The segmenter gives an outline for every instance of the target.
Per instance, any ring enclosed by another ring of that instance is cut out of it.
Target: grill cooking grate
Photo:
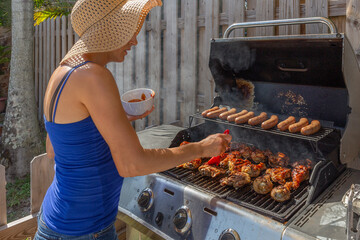
[[[310,136],[306,136],[301,134],[302,133],[297,133],[283,132],[275,128],[267,130],[262,129],[260,126],[254,126],[246,124],[237,124],[226,121],[225,120],[217,119],[204,118],[200,113],[199,113],[192,115],[190,118],[190,127],[193,120],[193,118],[200,119],[207,121],[215,122],[221,124],[229,125],[243,128],[255,130],[270,133],[289,137],[306,140],[310,141],[317,142],[325,137],[333,131],[333,129],[332,128],[328,128],[322,127],[319,132],[316,133]]]
[[[305,200],[308,195],[308,189],[309,187],[308,182],[303,182],[298,189],[291,193],[291,197],[290,200],[281,203],[273,200],[270,196],[270,194],[262,195],[256,193],[252,188],[252,186],[247,186],[236,191],[234,190],[229,193],[225,198],[230,201],[253,210],[259,213],[264,214],[268,216],[281,222],[285,222],[299,210],[305,204]]]
[[[282,222],[286,221],[307,202],[304,200],[308,197],[308,182],[301,183],[299,188],[291,194],[291,199],[282,203],[277,202],[272,199],[269,194],[263,195],[257,194],[253,189],[251,184],[243,187],[236,190],[232,187],[220,185],[219,181],[222,177],[213,178],[200,175],[198,172],[186,169],[174,168],[161,173],[179,180],[185,183],[191,184],[191,186],[197,188],[206,192],[235,203],[270,217],[278,221]]]

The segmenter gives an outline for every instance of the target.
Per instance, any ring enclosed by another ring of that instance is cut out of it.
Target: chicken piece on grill
[[[201,175],[215,178],[216,177],[220,175],[225,174],[226,171],[225,170],[215,166],[211,165],[204,164],[198,168],[199,171]]]
[[[273,157],[268,157],[268,161],[270,166],[273,167],[286,167],[288,165],[289,161],[289,157],[284,154],[284,153],[279,152]]]
[[[284,183],[285,185],[286,179],[287,179],[291,177],[291,169],[287,168],[278,167],[276,168],[270,168],[266,170],[266,174],[268,174],[271,176],[271,180],[274,182],[276,182],[283,185]]]
[[[268,159],[269,157],[275,155],[268,149],[267,149],[263,151],[263,153]]]
[[[297,189],[300,185],[300,183],[304,181],[309,179],[310,172],[311,166],[310,168],[311,161],[307,159],[306,161],[308,165],[307,166],[298,164],[295,164],[294,167],[291,172],[292,182],[288,182],[284,184],[286,185],[276,187],[272,190],[271,195],[271,196],[275,201],[282,202],[287,200],[290,199],[291,190],[293,190]]]
[[[259,149],[255,149],[255,150],[251,152],[251,159],[256,163],[264,162],[266,161],[266,157],[263,151]]]
[[[193,170],[197,169],[202,163],[202,159],[200,158],[196,158],[198,159],[195,159],[191,161],[185,163],[178,166],[176,167],[179,168],[183,168]]]
[[[291,195],[290,191],[288,187],[284,185],[279,185],[271,190],[271,198],[278,202],[282,202],[286,201],[290,199]]]
[[[243,172],[249,174],[250,177],[258,177],[262,171],[266,169],[266,165],[264,163],[260,163],[258,164],[247,164],[242,166],[241,168],[241,172]]]
[[[306,160],[301,160],[293,163],[291,164],[293,168],[294,168],[299,165],[301,165],[305,166],[310,169],[312,168],[312,161],[309,159],[304,159]]]
[[[291,171],[292,182],[288,182],[284,185],[287,186],[290,190],[294,190],[297,189],[300,185],[300,183],[304,181],[309,179],[310,173],[310,167],[302,165],[297,165],[297,166],[293,168],[292,173]]]
[[[228,168],[228,166],[229,162],[233,162],[237,160],[236,159],[240,157],[240,152],[238,151],[234,151],[230,152],[223,160],[222,159],[219,165],[224,168]]]
[[[241,172],[235,172],[228,177],[223,178],[220,180],[220,184],[223,186],[228,185],[228,186],[232,186],[236,189],[237,189],[241,187],[250,183],[251,179],[249,175],[249,174]]]
[[[248,164],[252,164],[251,163],[249,160],[240,158],[234,161],[230,161],[228,162],[228,166],[229,172],[235,172],[233,171],[240,172],[241,172],[242,165],[243,166]]]
[[[265,194],[269,193],[272,189],[273,188],[273,184],[270,179],[271,178],[269,174],[266,174],[262,176],[256,178],[253,183],[253,187],[256,193],[261,194]]]
[[[245,146],[239,150],[240,153],[242,158],[246,159],[250,159],[252,151],[252,150],[249,146]]]

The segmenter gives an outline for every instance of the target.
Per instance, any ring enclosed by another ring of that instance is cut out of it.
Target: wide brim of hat
[[[162,4],[161,0],[128,0],[125,4],[121,4],[103,18],[97,22],[84,32],[84,33],[69,51],[61,61],[60,64],[68,62],[74,62],[75,65],[82,60],[75,57],[85,53],[109,52],[120,48],[126,45],[134,35],[139,33],[145,20],[147,15],[152,8],[157,6],[161,6]]]

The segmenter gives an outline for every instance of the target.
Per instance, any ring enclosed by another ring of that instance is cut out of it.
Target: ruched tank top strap
[[[57,105],[61,100],[60,96],[63,89],[70,76],[75,69],[87,63],[87,61],[73,68],[66,74],[57,88],[60,93],[54,93],[51,106],[55,103],[54,116],[47,121],[44,115],[45,126],[54,150],[55,156],[55,174],[54,179],[45,196],[42,207],[43,209],[43,220],[50,229],[56,232],[63,234],[77,236],[83,235],[99,231],[110,225],[116,218],[120,192],[122,186],[123,178],[119,175],[113,160],[109,147],[95,125],[91,117],[76,122],[63,124],[54,123]],[[76,81],[76,78],[70,79]]]
[[[60,83],[56,89],[55,90],[51,99],[50,107],[50,111],[49,112],[50,116],[49,121],[54,122],[58,103],[61,93],[65,85],[73,71],[91,61],[86,61],[70,69],[65,75],[60,82]],[[56,99],[55,105],[55,109],[53,112],[54,105],[54,101]]]

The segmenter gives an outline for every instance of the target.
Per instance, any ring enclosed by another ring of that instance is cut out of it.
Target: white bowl
[[[155,93],[152,89],[144,88],[139,88],[137,89],[131,90],[123,94],[121,98],[122,104],[126,113],[133,116],[138,116],[143,114],[147,111],[151,110],[154,104],[154,99]],[[141,99],[141,101],[135,102],[128,102],[135,99]],[[144,94],[146,98],[142,101],[142,94]]]

